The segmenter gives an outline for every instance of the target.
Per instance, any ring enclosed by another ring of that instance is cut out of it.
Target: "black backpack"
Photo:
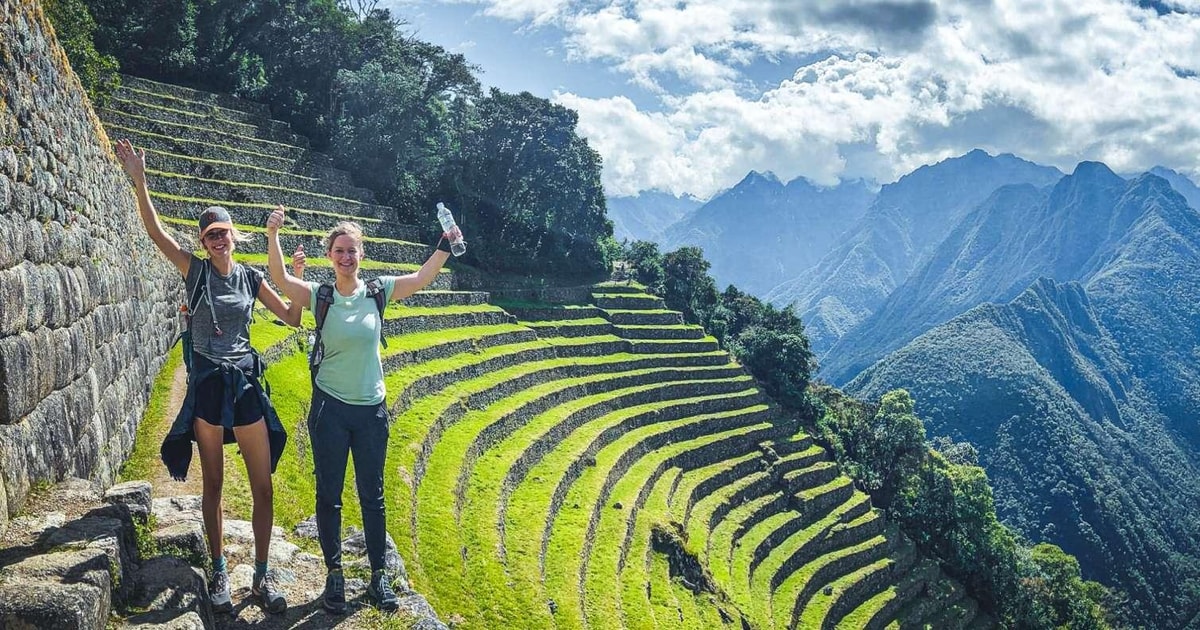
[[[314,314],[316,325],[314,330],[310,337],[309,364],[311,376],[314,382],[323,359],[324,351],[321,333],[329,308],[334,303],[333,293],[334,289],[333,285],[322,283],[317,290]],[[387,301],[387,297],[384,293],[382,283],[377,277],[366,282],[367,295],[373,298],[381,321],[380,330],[380,342],[385,349],[389,346],[383,334],[383,327],[382,322]]]

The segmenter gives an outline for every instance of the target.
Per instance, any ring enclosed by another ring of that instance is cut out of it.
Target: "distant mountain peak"
[[[771,170],[760,172],[752,169],[741,182],[736,187],[759,182],[768,182],[777,185],[782,185],[781,181]]]
[[[1117,180],[1123,179],[1114,172],[1105,164],[1101,162],[1091,161],[1081,161],[1076,167],[1070,176],[1078,178],[1092,180],[1098,179]]]

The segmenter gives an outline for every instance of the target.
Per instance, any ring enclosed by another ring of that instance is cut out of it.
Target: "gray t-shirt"
[[[200,300],[191,315],[191,331],[194,351],[210,359],[218,361],[235,361],[251,353],[248,327],[251,321],[254,302],[264,275],[259,271],[236,262],[229,276],[223,276],[210,264],[207,276],[208,294]],[[193,254],[185,283],[189,304],[196,291],[202,268],[208,263]],[[216,334],[213,319],[214,311],[221,334]]]

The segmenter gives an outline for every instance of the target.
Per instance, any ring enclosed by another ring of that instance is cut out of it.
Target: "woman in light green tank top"
[[[341,568],[341,497],[349,453],[353,453],[356,481],[372,578],[366,593],[382,611],[395,611],[400,604],[385,570],[386,539],[383,483],[389,423],[379,346],[383,313],[359,276],[359,267],[364,255],[362,230],[356,223],[340,222],[326,238],[326,254],[332,262],[335,276],[319,333],[323,353],[314,382],[308,425],[317,483],[316,514],[319,537],[328,573],[322,603],[326,609],[337,614],[345,610],[344,581]],[[272,280],[291,299],[317,311],[321,285],[302,281],[286,273],[278,233],[285,215],[281,206],[267,220],[269,270]],[[449,256],[449,240],[462,237],[456,226],[439,241],[439,246],[417,272],[401,276],[385,276],[378,279],[385,302],[403,299],[431,284]]]

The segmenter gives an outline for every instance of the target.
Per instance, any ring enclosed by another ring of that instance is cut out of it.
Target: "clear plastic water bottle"
[[[442,202],[438,202],[436,206],[438,213],[438,219],[444,233],[450,233],[456,224],[451,212]],[[466,250],[466,245],[462,238],[460,234],[450,242],[452,255],[457,257],[463,255]]]

